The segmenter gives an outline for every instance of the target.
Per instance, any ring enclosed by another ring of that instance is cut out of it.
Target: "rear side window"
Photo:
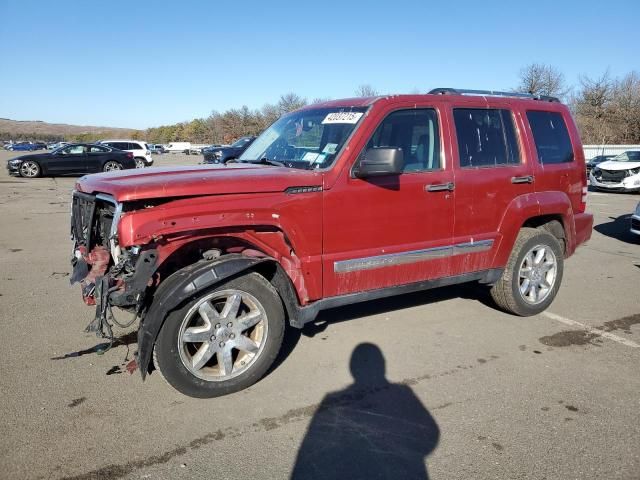
[[[414,109],[393,112],[382,121],[367,144],[367,149],[376,148],[393,147],[402,149],[404,158],[404,172],[435,170],[441,168],[438,120],[436,111],[432,109]]]
[[[543,164],[555,164],[572,162],[574,157],[573,151],[567,127],[561,114],[556,112],[528,111],[527,116],[534,138],[539,162]]]
[[[457,136],[460,166],[464,168],[479,167],[488,167],[517,164],[521,162],[511,111],[503,109],[454,109],[454,118]]]

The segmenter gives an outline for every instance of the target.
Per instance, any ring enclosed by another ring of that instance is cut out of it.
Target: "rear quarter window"
[[[574,157],[573,149],[567,127],[562,114],[555,112],[528,111],[527,116],[533,135],[539,162],[543,164],[549,164],[568,163],[573,161]]]

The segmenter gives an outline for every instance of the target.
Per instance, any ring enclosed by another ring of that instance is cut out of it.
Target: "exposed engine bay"
[[[95,316],[86,329],[87,332],[95,332],[97,336],[113,339],[110,321],[124,328],[131,325],[140,314],[143,304],[144,293],[156,266],[156,250],[150,249],[141,254],[139,247],[123,249],[118,245],[117,234],[117,223],[123,207],[108,195],[91,195],[75,191],[73,195],[71,213],[71,237],[74,245],[72,258],[73,272],[70,280],[71,284],[80,283],[84,302],[88,305],[96,305]],[[125,324],[118,323],[111,310],[111,306],[118,306],[132,313],[133,318]]]

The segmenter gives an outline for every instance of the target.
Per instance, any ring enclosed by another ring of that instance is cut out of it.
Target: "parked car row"
[[[208,164],[223,164],[240,157],[249,147],[257,137],[251,136],[246,136],[241,138],[229,146],[223,146],[215,145],[201,150],[204,157],[203,163]]]
[[[33,178],[45,175],[76,174],[94,173],[136,168],[136,161],[132,152],[126,152],[106,145],[77,143],[63,146],[50,152],[25,155],[8,161],[7,168],[10,175],[17,175],[27,178]]]
[[[40,142],[32,142],[25,141],[21,142],[11,143],[6,143],[4,146],[5,149],[11,151],[30,151],[43,150],[47,148],[47,144]]]

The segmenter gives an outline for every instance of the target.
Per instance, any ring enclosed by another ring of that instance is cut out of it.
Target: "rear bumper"
[[[574,215],[575,233],[575,248],[586,242],[591,238],[593,226],[593,215],[588,213],[583,213]]]

